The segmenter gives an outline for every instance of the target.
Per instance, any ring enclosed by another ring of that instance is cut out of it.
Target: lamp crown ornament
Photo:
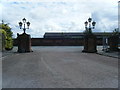
[[[20,21],[19,24],[20,29],[24,29],[23,30],[25,34],[26,29],[29,29],[30,24],[29,20],[28,22],[26,22],[26,18],[23,18],[21,23]],[[27,23],[27,28],[25,27],[26,25]],[[22,26],[23,26],[23,27],[22,28]]]
[[[92,18],[88,18],[88,22],[87,20],[84,24],[85,24],[85,29],[87,33],[91,33],[92,31],[93,28],[94,30],[96,23],[95,21],[92,21]]]

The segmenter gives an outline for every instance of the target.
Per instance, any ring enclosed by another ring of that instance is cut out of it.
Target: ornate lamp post
[[[96,36],[92,33],[92,29],[94,29],[96,24],[96,22],[91,20],[93,19],[91,18],[89,18],[88,21],[87,21],[84,23],[85,25],[84,41],[84,50],[81,52],[93,53],[97,52],[96,47],[97,46],[96,43]]]
[[[85,24],[84,22],[85,26],[86,33],[92,33],[92,29],[96,28],[95,27],[96,23],[94,20],[92,23],[92,18],[89,18],[87,22],[86,20]]]
[[[17,34],[18,38],[17,36],[18,44],[18,52],[22,53],[27,52],[31,52],[32,51],[31,48],[31,38],[29,34],[26,34],[25,30],[26,32],[26,29],[30,29],[29,28],[30,24],[30,22],[26,22],[26,19],[24,18],[23,17],[22,22],[19,22],[20,29],[23,29],[24,33],[22,34]],[[28,27],[26,28],[26,25]]]
[[[26,19],[24,18],[22,19],[23,23],[21,22],[19,22],[20,29],[23,29],[23,30],[25,34],[26,29],[29,29],[30,23],[31,22],[26,22]],[[27,28],[25,28],[25,27],[27,23]],[[23,28],[22,27],[22,25],[24,25]]]

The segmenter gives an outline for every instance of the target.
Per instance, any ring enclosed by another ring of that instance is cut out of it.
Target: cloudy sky
[[[94,29],[93,32],[104,32],[102,31],[108,32],[112,31],[116,28],[118,27],[118,0],[4,0],[0,1],[0,12],[2,13],[0,16],[1,20],[3,19],[5,23],[9,23],[9,24],[12,28],[14,35],[13,37],[16,37],[17,33],[23,33],[23,30],[20,30],[19,27],[18,22],[22,21],[22,20],[25,16],[26,20],[31,22],[30,29],[26,31],[29,34],[31,34],[31,37],[43,37],[44,33],[47,32],[83,32],[84,30],[84,22],[90,17],[92,17],[93,21],[96,21],[97,25],[96,23],[95,31]]]

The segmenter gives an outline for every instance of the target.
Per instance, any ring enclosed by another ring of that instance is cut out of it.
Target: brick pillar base
[[[87,34],[89,35],[85,35],[84,38],[84,50],[81,52],[92,53],[96,53],[97,52],[96,45],[97,47],[96,42],[96,36],[92,34]]]
[[[20,35],[18,33],[17,41],[18,47],[18,51],[19,53],[32,52],[31,47],[31,39],[30,35],[29,35],[25,33],[24,33]]]

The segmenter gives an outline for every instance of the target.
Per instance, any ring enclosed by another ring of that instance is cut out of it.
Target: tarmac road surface
[[[37,48],[32,50],[35,52],[27,53],[17,53],[4,57],[3,56],[2,65],[2,73],[3,71],[2,84],[3,88],[118,88],[118,59],[116,58],[108,57],[96,54],[90,53],[82,53],[80,47],[43,47],[38,49]]]

